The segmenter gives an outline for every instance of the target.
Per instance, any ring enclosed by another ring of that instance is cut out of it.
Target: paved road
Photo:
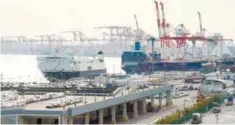
[[[203,118],[203,124],[235,124],[235,105],[231,106],[227,106],[223,105],[221,107],[221,113],[218,114],[218,118],[216,121],[216,114],[215,114],[211,112],[205,114]],[[235,101],[234,102],[235,104]]]
[[[221,113],[218,114],[218,118],[216,122],[216,114],[213,113],[212,110],[202,115],[203,116],[202,119],[202,121],[203,119],[202,124],[235,124],[235,105],[231,106],[225,106],[225,104],[221,106]],[[191,121],[189,121],[185,124],[190,124]],[[234,102],[235,104],[235,99]]]
[[[196,96],[197,92],[196,91],[192,91],[188,93],[191,94],[187,97],[182,98],[173,100],[173,104],[174,103],[172,106],[164,108],[159,111],[155,112],[150,112],[144,115],[140,115],[139,117],[130,119],[126,122],[121,122],[117,124],[152,124],[150,123],[158,119],[159,118],[163,117],[169,114],[174,112],[178,109],[183,109],[184,107],[184,99],[192,98]],[[185,102],[185,106],[188,107],[193,105],[194,102],[195,104],[195,100],[193,100],[189,102]],[[155,100],[155,104],[158,104],[158,100]],[[165,104],[165,100],[164,99],[162,103]]]
[[[145,115],[142,115],[136,118],[130,119],[126,122],[118,123],[121,124],[151,124],[151,122],[156,120],[158,118],[166,116],[169,112],[173,112],[177,110],[179,108],[176,106],[171,106],[166,108],[165,108],[157,112],[152,112]]]

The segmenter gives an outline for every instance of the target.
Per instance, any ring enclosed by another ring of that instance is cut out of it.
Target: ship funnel
[[[139,41],[138,41],[136,42],[135,43],[135,49],[136,51],[141,49],[141,45]]]

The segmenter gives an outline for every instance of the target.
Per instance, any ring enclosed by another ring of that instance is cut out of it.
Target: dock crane
[[[201,14],[198,10],[199,23],[200,32],[200,36],[204,36],[204,34],[202,24]]]
[[[80,41],[83,42],[86,40],[90,40],[84,35],[85,34],[78,30],[74,31],[62,31],[62,33],[72,33],[73,34],[73,38],[74,42],[79,40],[77,39],[78,37]]]
[[[157,18],[158,28],[158,32],[164,31],[162,32],[164,33],[159,33],[160,39],[161,48],[166,48],[164,47],[171,48],[177,47],[181,48],[185,46],[187,41],[192,41],[193,45],[193,58],[195,58],[195,53],[196,41],[203,41],[207,42],[212,41],[220,42],[225,41],[233,41],[232,39],[228,39],[213,37],[207,37],[203,35],[204,30],[202,26],[201,16],[200,12],[198,12],[200,28],[200,35],[198,36],[196,35],[184,34],[174,36],[170,36],[170,35],[166,33],[166,28],[167,28],[164,9],[163,3],[160,2],[162,14],[162,21],[160,21],[159,12],[158,2],[155,1],[156,8],[157,12]],[[182,24],[181,27],[182,29]]]

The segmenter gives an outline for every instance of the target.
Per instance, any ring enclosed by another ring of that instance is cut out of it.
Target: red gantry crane
[[[196,41],[203,41],[205,46],[205,42],[212,41],[217,42],[230,41],[234,41],[231,39],[226,39],[214,37],[211,38],[205,37],[203,32],[204,32],[202,25],[201,16],[200,12],[198,12],[199,17],[200,31],[200,35],[191,35],[187,29],[183,24],[181,24],[177,27],[176,28],[172,27],[169,23],[166,23],[165,13],[164,10],[164,6],[162,2],[158,3],[160,2],[155,1],[157,16],[158,33],[160,41],[160,44],[161,48],[181,48],[186,46],[187,41],[192,41],[193,47],[192,51],[193,55],[193,58],[195,58],[195,55]],[[166,29],[170,30],[171,28],[175,34],[175,36],[170,36],[170,35],[167,31],[166,33]],[[159,5],[160,3],[162,14],[162,20],[161,22],[160,15]]]

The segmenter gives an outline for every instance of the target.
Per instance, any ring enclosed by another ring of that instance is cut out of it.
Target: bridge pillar
[[[134,113],[134,117],[138,117],[138,100],[134,100],[133,108],[135,109],[133,109]]]
[[[113,106],[111,108],[111,115],[112,119],[110,120],[112,120],[112,124],[116,124],[116,108],[117,107]]]
[[[100,109],[99,112],[99,124],[103,124],[103,109]]]
[[[172,104],[172,92],[171,91],[167,91],[166,94],[166,106],[168,106]]]
[[[151,95],[151,105],[153,108],[154,104],[154,95]]]
[[[162,106],[162,93],[159,93],[159,107],[161,110]]]
[[[121,120],[126,121],[128,120],[127,111],[127,104],[125,102],[123,105],[123,119]]]
[[[146,104],[146,99],[144,97],[142,100],[142,113],[145,114],[147,113]]]
[[[90,120],[89,122],[90,119],[90,115],[89,112],[85,114],[85,124],[89,124]]]

